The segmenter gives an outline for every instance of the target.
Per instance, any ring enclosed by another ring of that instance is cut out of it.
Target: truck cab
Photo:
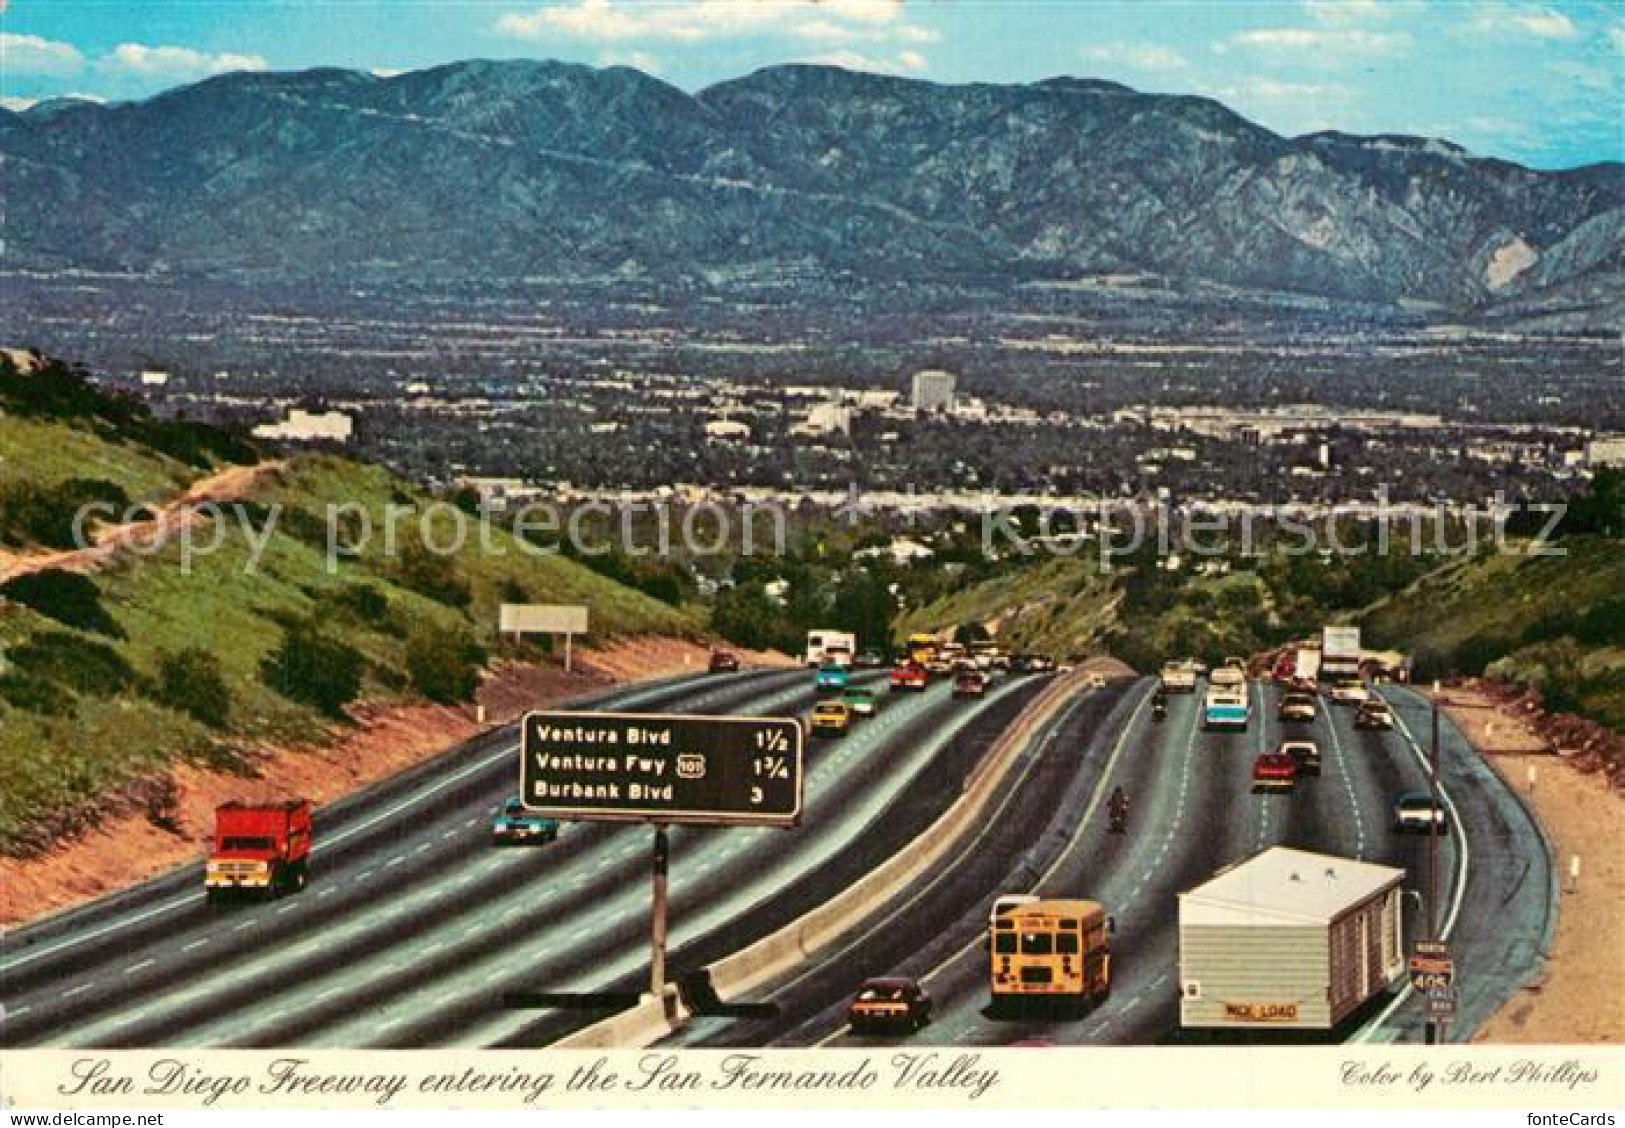
[[[206,893],[212,901],[231,891],[244,891],[273,897],[303,889],[308,879],[308,864],[311,845],[311,803],[304,798],[272,803],[253,804],[234,801],[219,806],[204,878]]]

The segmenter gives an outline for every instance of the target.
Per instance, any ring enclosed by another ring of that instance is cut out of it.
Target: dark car
[[[865,1030],[891,1030],[918,1031],[930,1021],[932,1006],[931,998],[916,980],[899,977],[867,979],[859,989],[848,1009],[848,1023],[854,1032]]]
[[[709,671],[713,673],[726,672],[735,672],[740,670],[740,662],[737,656],[730,652],[722,650],[713,650],[710,656],[709,663]]]
[[[857,653],[853,662],[855,667],[865,669],[877,669],[885,667],[887,663],[886,655],[879,650],[872,648],[865,648]]]
[[[1399,832],[1410,832],[1444,834],[1448,829],[1448,815],[1442,804],[1435,805],[1430,790],[1420,789],[1405,792],[1396,797],[1394,804],[1394,829]]]
[[[979,697],[985,694],[988,682],[986,675],[979,671],[972,669],[958,671],[954,679],[952,693],[955,698]]]
[[[1311,741],[1289,741],[1281,744],[1278,751],[1291,757],[1295,761],[1299,775],[1308,775],[1319,776],[1321,772],[1321,753],[1317,744]]]

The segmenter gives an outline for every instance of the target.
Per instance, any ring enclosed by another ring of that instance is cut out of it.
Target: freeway
[[[1277,690],[1254,684],[1255,717],[1247,733],[1213,734],[1200,728],[1198,696],[1174,696],[1164,722],[1150,719],[1148,680],[1106,718],[1077,709],[1037,743],[1037,768],[1015,784],[1016,794],[949,871],[927,875],[818,958],[763,988],[758,1001],[776,1006],[776,1016],[745,1021],[699,1020],[671,1039],[682,1045],[875,1045],[898,1039],[854,1036],[845,1026],[844,1009],[856,984],[868,975],[905,975],[920,979],[935,1000],[934,1022],[909,1040],[925,1044],[989,1045],[1025,1042],[1145,1044],[1179,1040],[1177,893],[1274,843],[1404,867],[1408,888],[1425,893],[1427,838],[1399,835],[1390,827],[1393,795],[1424,783],[1428,706],[1408,689],[1385,690],[1400,722],[1392,733],[1355,730],[1350,709],[1325,706],[1315,724],[1283,733],[1274,712]],[[1518,800],[1447,722],[1442,730],[1442,780],[1457,832],[1440,842],[1440,923],[1456,955],[1461,996],[1453,1038],[1464,1038],[1533,972],[1554,921],[1550,859],[1538,829]],[[1112,995],[1091,1013],[994,1020],[988,1013],[984,938],[991,899],[1001,892],[1100,899],[1115,918]],[[1302,781],[1294,795],[1251,794],[1252,758],[1284,737],[1317,739],[1325,758],[1321,777]],[[1367,1007],[1332,1038],[1421,1041],[1420,1005],[1407,989]],[[1120,783],[1134,798],[1128,834],[1107,833],[1102,798]],[[1407,922],[1411,940],[1423,934],[1423,913],[1412,911]],[[1043,827],[1042,834],[1017,833],[1017,826]]]
[[[495,850],[487,844],[490,812],[514,786],[518,734],[510,726],[318,814],[311,883],[302,894],[279,901],[221,908],[204,905],[196,865],[9,935],[0,944],[0,992],[6,1006],[0,1044],[96,1046],[189,1045],[471,1046],[536,1044],[593,1017],[505,1009],[500,1000],[512,991],[607,991],[634,986],[645,959],[647,832],[631,826],[571,824],[550,847]],[[894,701],[839,742],[810,742],[806,816],[798,830],[679,830],[672,832],[672,964],[721,955],[780,925],[905,841],[958,794],[955,782],[1043,680],[1006,680],[976,704],[950,701],[946,685]],[[780,714],[804,710],[813,698],[808,674],[796,670],[680,680],[601,695],[575,704],[603,709]]]

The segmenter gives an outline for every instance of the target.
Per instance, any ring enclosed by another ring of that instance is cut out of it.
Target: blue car
[[[817,673],[815,682],[816,690],[821,693],[827,693],[844,692],[848,685],[848,670],[843,666],[827,665],[820,668]]]
[[[519,844],[547,844],[557,839],[559,828],[557,821],[528,811],[523,805],[519,796],[515,795],[507,799],[494,818],[491,826],[492,842],[496,845]]]

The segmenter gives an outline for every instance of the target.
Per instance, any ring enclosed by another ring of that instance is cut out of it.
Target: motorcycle
[[[1167,713],[1167,707],[1165,702],[1160,700],[1155,700],[1152,704],[1152,720],[1159,722],[1165,720]]]
[[[1108,833],[1121,835],[1126,832],[1126,823],[1128,812],[1128,806],[1127,801],[1113,805],[1109,810]]]

